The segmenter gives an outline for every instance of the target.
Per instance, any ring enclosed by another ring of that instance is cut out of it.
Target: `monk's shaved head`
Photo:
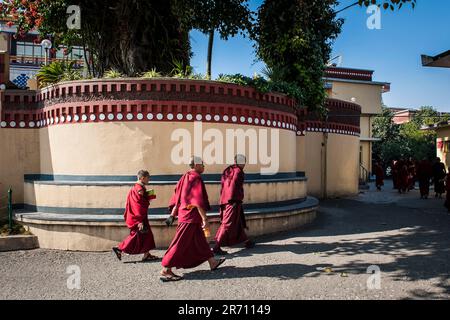
[[[245,165],[246,163],[246,156],[241,154],[236,154],[234,158],[235,164],[241,165]]]
[[[202,165],[203,163],[203,162],[202,158],[196,156],[192,156],[190,160],[189,166],[192,168],[193,168],[197,165]]]
[[[204,165],[203,161],[201,157],[193,156],[192,155],[190,162],[190,168],[201,174],[202,173],[204,172]]]
[[[149,177],[150,175],[148,171],[144,170],[140,170],[137,175],[138,180],[140,180],[145,177]]]

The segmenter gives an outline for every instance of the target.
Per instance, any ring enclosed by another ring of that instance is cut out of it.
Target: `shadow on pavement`
[[[337,255],[350,257],[365,254],[375,254],[386,255],[395,260],[391,262],[378,264],[382,273],[387,271],[394,280],[408,281],[433,280],[437,283],[433,288],[441,294],[418,290],[410,291],[407,298],[430,299],[450,295],[450,216],[441,208],[440,200],[428,199],[429,207],[412,208],[414,199],[400,203],[384,204],[368,203],[347,199],[323,201],[316,221],[307,228],[274,235],[257,238],[257,246],[249,250],[243,249],[226,257],[230,259],[268,253],[289,252],[300,255],[316,253],[323,257]],[[316,266],[312,267],[287,263],[286,265],[272,265],[241,269],[231,272],[232,277],[264,276],[294,279],[315,271]],[[336,266],[343,270],[354,270],[365,273],[368,266],[366,261]],[[265,242],[288,241],[293,238],[297,241],[286,244],[274,244]],[[198,278],[209,276],[202,274]],[[217,278],[224,277],[218,274]]]
[[[200,270],[184,274],[185,280],[204,280],[223,279],[238,278],[261,277],[277,278],[279,280],[287,280],[298,279],[314,272],[319,273],[315,268],[329,266],[327,265],[321,265],[311,266],[299,264],[294,264],[290,263],[286,264],[273,264],[251,267],[241,267],[227,266],[226,263],[219,269],[213,272],[208,270]]]

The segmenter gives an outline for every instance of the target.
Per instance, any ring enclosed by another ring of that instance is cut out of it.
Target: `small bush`
[[[217,81],[232,83],[240,85],[252,86],[258,91],[262,93],[271,92],[278,92],[283,93],[297,100],[298,101],[302,101],[302,91],[298,86],[293,83],[282,81],[269,81],[262,77],[258,75],[256,75],[252,78],[245,76],[241,74],[228,75],[220,74],[216,80]]]
[[[37,74],[37,79],[39,83],[40,87],[43,87],[63,81],[66,79],[78,78],[73,80],[81,79],[81,75],[74,67],[74,61],[69,62],[63,61],[58,60],[51,63],[42,67]]]
[[[62,76],[61,81],[67,81],[82,80],[83,78],[83,77],[79,71],[73,70],[69,70],[65,72],[64,73]]]
[[[162,77],[162,74],[158,72],[157,72],[155,68],[152,69],[146,72],[141,75],[141,78],[153,78]]]
[[[172,62],[173,66],[173,69],[171,73],[173,78],[189,78],[189,76],[191,76],[193,72],[193,70],[192,66],[187,65],[186,67],[181,61],[177,61],[177,60]]]
[[[192,74],[188,76],[188,79],[197,80],[207,80],[206,76],[202,74],[198,73],[199,74]]]
[[[103,76],[103,77],[107,79],[122,78],[123,76],[120,72],[114,69],[112,69],[107,71],[106,71]]]
[[[24,226],[18,223],[14,222],[13,222],[12,226],[12,230],[9,230],[9,226],[8,223],[5,224],[0,227],[0,236],[19,235],[32,235],[28,228],[26,230]]]

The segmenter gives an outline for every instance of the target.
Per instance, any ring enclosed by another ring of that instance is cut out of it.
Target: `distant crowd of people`
[[[438,157],[431,161],[428,159],[424,159],[420,161],[411,158],[407,159],[393,160],[391,166],[391,172],[393,183],[393,188],[402,194],[414,189],[417,182],[418,182],[421,199],[428,199],[430,192],[430,185],[434,183],[435,198],[442,198],[444,193],[446,194],[445,208],[446,206],[450,213],[450,171],[448,174],[445,166]],[[377,161],[374,166],[373,172],[376,178],[376,186],[379,191],[384,184],[384,174],[385,172],[381,163]]]

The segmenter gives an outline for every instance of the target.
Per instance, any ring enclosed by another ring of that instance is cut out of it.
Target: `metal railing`
[[[370,174],[368,170],[361,164],[360,163],[359,181],[360,185],[366,185],[364,184],[368,183]]]
[[[10,56],[10,63],[16,64],[29,65],[37,66],[41,66],[45,64],[45,57],[29,56]],[[84,60],[80,59],[73,60],[65,58],[49,58],[48,61],[50,63],[54,61],[75,61],[76,66],[83,66],[84,62]]]

